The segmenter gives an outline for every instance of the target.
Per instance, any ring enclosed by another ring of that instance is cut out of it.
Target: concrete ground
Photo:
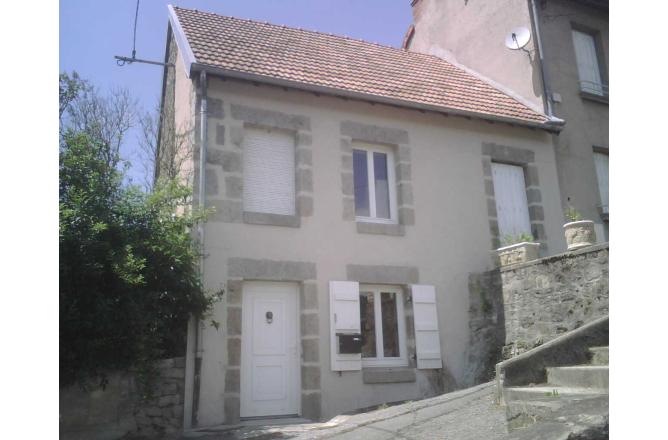
[[[220,440],[232,440],[253,439],[257,440],[288,439],[310,440],[319,439],[350,440],[356,439],[373,440],[398,439],[412,440],[429,439],[460,440],[608,440],[608,395],[569,401],[545,418],[532,425],[509,432],[505,410],[494,403],[494,383],[484,384],[435,397],[350,416],[342,415],[323,423],[314,423],[301,419],[280,419],[251,421],[235,426],[224,426],[185,433],[183,439]]]
[[[506,424],[505,411],[494,404],[493,383],[486,383],[478,386],[419,401],[407,403],[365,413],[349,416],[339,416],[325,423],[288,423],[277,421],[278,423],[259,426],[243,426],[188,433],[184,438],[215,439],[226,440],[249,439],[265,440],[286,438],[303,439],[331,439],[342,440],[363,438],[367,440],[396,439],[424,439],[487,440],[506,439],[508,435]]]

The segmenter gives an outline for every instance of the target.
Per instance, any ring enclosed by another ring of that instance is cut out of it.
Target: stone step
[[[543,385],[518,387],[509,387],[504,389],[504,396],[506,401],[539,399],[544,398],[554,398],[565,397],[584,398],[595,397],[606,393],[602,390],[587,388],[568,387],[556,386],[551,386],[544,384]]]
[[[552,385],[576,388],[585,388],[598,389],[607,391],[609,387],[609,366],[588,365],[586,366],[550,367],[547,368],[547,379],[548,387]]]
[[[591,365],[609,365],[609,347],[591,347],[589,350],[592,355]]]
[[[580,439],[608,439],[608,396],[600,396],[593,398],[564,398],[545,401],[521,401],[513,402],[507,411],[509,434],[506,440],[535,440],[539,439],[562,440],[575,438]]]
[[[561,410],[565,407],[571,406],[580,402],[598,399],[602,396],[580,395],[581,396],[536,397],[526,400],[518,400],[507,402],[506,409],[506,416],[508,428],[512,430],[528,426],[534,423],[552,418],[553,414]]]

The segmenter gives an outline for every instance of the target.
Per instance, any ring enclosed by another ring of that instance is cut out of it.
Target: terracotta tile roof
[[[426,106],[431,109],[449,110],[477,116],[507,119],[534,125],[542,125],[548,121],[547,117],[465,70],[435,56],[417,53],[344,37],[224,16],[193,10],[173,7],[197,63],[229,71],[255,75],[312,86],[324,87],[336,92],[362,94],[382,99]]]

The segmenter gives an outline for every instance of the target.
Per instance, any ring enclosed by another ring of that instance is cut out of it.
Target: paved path
[[[407,403],[376,411],[350,416],[339,416],[326,423],[253,426],[248,426],[216,432],[209,432],[198,438],[210,440],[254,439],[261,440],[294,438],[302,440],[321,439],[349,440],[361,438],[365,440],[402,439],[502,440],[508,437],[505,420],[505,411],[494,404],[493,389],[492,382],[474,387],[419,401]]]

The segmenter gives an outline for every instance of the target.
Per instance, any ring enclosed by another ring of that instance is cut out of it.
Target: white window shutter
[[[511,235],[515,236],[522,233],[531,234],[531,230],[523,168],[519,166],[492,162],[492,173],[495,196],[500,237],[502,240],[507,235]]]
[[[428,285],[411,285],[412,298],[414,315],[415,338],[417,363],[417,369],[437,369],[442,368],[442,362],[440,340],[436,302],[435,287]]]
[[[333,371],[348,371],[361,370],[361,354],[342,354],[338,353],[338,344],[337,333],[352,334],[358,334],[361,332],[359,290],[359,283],[348,281],[330,281],[330,341],[331,367]]]
[[[598,58],[594,36],[577,30],[572,31],[579,77],[583,84],[586,91],[602,95],[601,77]]]
[[[290,215],[295,215],[295,146],[294,135],[278,130],[247,128],[244,133],[243,144],[243,203],[245,211]]]

